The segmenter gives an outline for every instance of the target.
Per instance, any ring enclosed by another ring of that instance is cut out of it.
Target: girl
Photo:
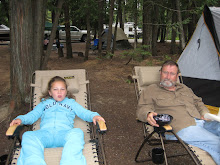
[[[82,151],[84,144],[84,138],[83,131],[78,128],[73,128],[75,115],[86,121],[96,123],[96,121],[101,120],[105,121],[98,113],[87,110],[80,105],[74,100],[72,95],[67,93],[67,85],[65,79],[58,76],[51,78],[48,84],[48,90],[41,100],[41,103],[37,105],[34,109],[25,115],[20,115],[13,120],[10,124],[10,126],[17,124],[33,124],[41,117],[40,130],[34,131],[28,131],[23,134],[22,139],[22,147],[20,156],[18,160],[18,165],[46,165],[44,158],[44,148],[64,147],[62,153],[62,157],[60,163],[62,165],[69,165],[73,164],[80,165],[86,165],[86,161],[84,156],[82,155]]]

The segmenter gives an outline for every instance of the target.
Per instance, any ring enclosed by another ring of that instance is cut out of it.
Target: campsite
[[[116,51],[117,55],[112,60],[104,59],[98,59],[96,55],[91,54],[90,58],[87,62],[83,62],[83,58],[74,53],[74,59],[58,58],[57,52],[53,51],[48,65],[50,70],[55,69],[72,69],[85,68],[88,72],[90,83],[91,98],[92,110],[95,110],[104,116],[107,123],[108,131],[104,136],[104,140],[105,152],[108,165],[114,165],[118,164],[123,165],[131,165],[136,164],[134,160],[137,151],[143,139],[142,123],[136,121],[136,110],[137,102],[135,94],[134,84],[130,82],[129,78],[132,74],[133,67],[137,65],[144,65],[152,61],[152,65],[160,65],[167,58],[163,55],[169,53],[169,43],[158,43],[159,49],[159,56],[150,58],[141,63],[133,61],[126,65],[127,59],[120,58],[120,54],[124,51]],[[1,94],[1,112],[6,109],[9,97],[9,47],[6,45],[1,45],[0,48],[1,60],[0,64],[1,70]],[[21,109],[17,111],[9,118],[1,122],[1,134],[0,132],[1,144],[0,155],[7,154],[11,144],[11,141],[4,135],[7,129],[10,121],[19,114],[25,114],[28,110],[29,105],[23,105]],[[185,156],[177,159],[172,158],[172,163],[177,165],[180,160],[185,163],[189,164],[194,164],[188,156]],[[85,43],[73,43],[73,50],[78,51],[83,51],[85,48]],[[183,148],[178,146],[174,151],[170,147],[170,152],[185,152]],[[170,57],[174,60],[178,59],[179,55],[174,55]],[[141,165],[146,163],[137,163]],[[151,161],[148,165],[153,164]],[[150,150],[146,150],[147,153]]]
[[[220,120],[219,104],[220,94],[220,39],[220,8],[205,6],[198,23],[194,22],[194,31],[187,26],[188,33],[182,28],[189,20],[183,20],[179,17],[186,18],[186,14],[181,17],[179,0],[176,2],[177,19],[173,19],[175,15],[173,11],[168,14],[172,23],[180,23],[177,31],[172,27],[166,37],[163,25],[158,25],[152,15],[152,22],[147,23],[147,19],[143,17],[143,34],[139,39],[136,32],[133,39],[127,37],[121,28],[110,27],[113,23],[109,17],[109,29],[101,29],[102,21],[98,12],[100,20],[96,22],[99,27],[94,31],[100,38],[95,35],[90,41],[90,30],[94,30],[87,11],[86,25],[88,37],[82,41],[71,41],[70,34],[70,18],[65,24],[65,40],[59,38],[59,32],[56,28],[62,16],[61,10],[57,10],[49,38],[43,39],[44,19],[39,23],[39,27],[35,27],[30,24],[22,26],[11,26],[10,41],[0,41],[0,70],[1,74],[0,81],[0,118],[1,134],[0,165],[7,161],[6,165],[17,164],[23,157],[26,162],[35,160],[50,165],[57,165],[69,159],[75,162],[85,160],[81,153],[85,156],[88,165],[129,165],[146,164],[153,165],[154,149],[161,149],[161,158],[166,160],[160,164],[181,165],[187,164],[206,165],[214,165],[219,163],[218,151],[211,151],[202,143],[203,150],[183,142],[174,132],[169,124],[172,120],[176,123],[172,127],[179,125],[184,128],[180,121],[185,121],[188,127],[193,126],[197,118],[205,119],[202,115],[209,114],[215,120]],[[141,92],[153,83],[158,83],[157,87],[167,93],[164,97],[160,94],[154,98],[153,92],[149,92],[143,96]],[[151,109],[139,115],[137,109],[138,99],[142,97],[147,102],[146,96],[150,96],[151,103],[141,104]],[[102,133],[100,124],[94,122],[97,115],[86,110],[87,109],[97,112],[105,119],[107,128]],[[175,72],[164,69],[160,70],[160,66],[167,60],[176,61],[180,67],[180,74],[176,63],[172,63],[175,68]],[[169,119],[157,127],[149,121],[149,115],[152,119],[168,117]],[[49,86],[48,81],[54,76],[61,76],[55,84],[61,84],[58,89]],[[17,127],[22,122],[22,133],[14,137],[10,131]],[[7,131],[10,123],[16,116],[26,113],[33,109],[35,110],[13,122],[17,122]],[[67,3],[62,0],[57,4],[57,8],[69,10]],[[165,140],[164,136],[167,132],[174,134],[178,140]],[[180,111],[175,105],[172,109],[162,103],[173,103],[184,109],[181,113],[175,113]],[[213,134],[213,136],[200,136],[208,143],[217,142],[219,137],[209,140],[204,138],[217,136]],[[163,111],[168,110],[167,114],[155,114],[156,108],[161,106]],[[78,144],[81,159],[77,160],[72,151],[78,149]],[[11,16],[11,23],[17,25],[23,22]],[[159,136],[152,136],[152,140],[156,145],[146,142],[153,132]],[[180,86],[188,90],[190,94],[182,92],[176,93]],[[162,16],[167,14],[168,10],[162,12],[161,16],[155,14],[155,18],[165,19]],[[114,1],[109,1],[110,11],[114,11]],[[203,100],[207,108],[201,103],[200,99],[193,95],[192,91]],[[161,78],[163,74],[173,76],[173,83],[171,78]],[[80,131],[80,136],[69,134],[76,130]],[[37,17],[27,16],[31,18],[26,22],[34,22]],[[192,88],[192,90],[181,84],[175,84],[176,80]],[[24,140],[27,136],[35,148]],[[19,1],[14,1],[10,5],[15,8]],[[174,95],[173,100],[167,99],[169,94]],[[78,102],[67,98],[70,94]],[[162,80],[172,82],[166,86]],[[198,113],[196,117],[192,115],[190,111]],[[137,155],[141,156],[141,161],[137,161]],[[11,12],[19,12],[20,7]],[[152,9],[152,13],[157,11],[156,7]],[[80,29],[84,29],[83,24],[81,27],[75,22]],[[41,137],[41,131],[47,134]],[[65,17],[69,18],[68,13],[64,13]],[[212,133],[217,131],[212,126]],[[182,101],[180,95],[187,99]],[[25,152],[26,148],[30,148],[29,152]],[[72,155],[67,157],[64,152]],[[154,2],[148,3],[154,7]],[[174,118],[168,114],[177,115]],[[28,127],[24,124],[34,124]],[[195,135],[195,141],[194,145],[198,140]],[[43,2],[36,5],[42,6]],[[143,16],[148,12],[143,11]],[[192,17],[196,13],[190,13]],[[209,122],[218,126],[215,122]],[[35,136],[29,136],[32,132]],[[219,148],[212,144],[213,148]],[[38,13],[43,17],[43,13]],[[170,86],[175,90],[170,90]],[[66,136],[57,136],[62,134]],[[14,34],[19,31],[18,35]],[[113,33],[117,30],[117,34]]]

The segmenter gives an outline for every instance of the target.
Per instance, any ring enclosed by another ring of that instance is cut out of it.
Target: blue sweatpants
[[[43,129],[35,131],[28,131],[23,134],[22,139],[22,147],[20,156],[18,160],[18,165],[46,165],[45,161],[44,160],[44,148],[48,148],[63,147],[62,155],[60,163],[60,165],[86,165],[86,160],[82,153],[82,151],[84,147],[84,134],[82,130],[78,128],[74,128],[69,130],[56,130],[52,128],[53,129]]]
[[[220,165],[220,122],[214,121],[209,121],[199,120],[195,119],[196,123],[196,126],[190,126],[179,131],[177,134],[182,140],[189,144],[200,148],[206,151],[210,154],[217,165]],[[175,140],[177,139],[173,136],[175,135],[166,135],[166,139],[171,140]]]

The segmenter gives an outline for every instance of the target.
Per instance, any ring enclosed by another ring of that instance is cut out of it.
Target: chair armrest
[[[19,135],[20,130],[23,128],[23,125],[16,124],[14,125],[9,127],[7,131],[6,132],[6,136],[14,136]]]
[[[104,121],[100,120],[98,122],[97,120],[97,125],[99,130],[98,131],[103,133],[107,131],[107,127]]]
[[[168,132],[172,131],[172,126],[170,125],[164,125],[163,128]]]

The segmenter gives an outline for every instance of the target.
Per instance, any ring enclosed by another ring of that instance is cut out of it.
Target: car
[[[0,40],[6,40],[6,41],[10,40],[10,28],[5,25],[1,24],[0,27]]]
[[[85,42],[87,37],[87,30],[81,30],[75,26],[70,26],[70,30],[71,40],[79,40],[83,42]],[[65,26],[61,25],[60,28],[59,32],[59,36],[61,40],[65,40],[66,39],[66,35]]]
[[[85,42],[87,37],[87,30],[81,30],[75,26],[70,26],[70,30],[71,40],[74,41],[80,41]],[[66,34],[65,27],[64,25],[60,25],[58,26],[59,32],[59,39],[62,40],[66,40]],[[50,33],[50,30],[45,30],[45,33],[43,34],[47,34],[49,37]]]

